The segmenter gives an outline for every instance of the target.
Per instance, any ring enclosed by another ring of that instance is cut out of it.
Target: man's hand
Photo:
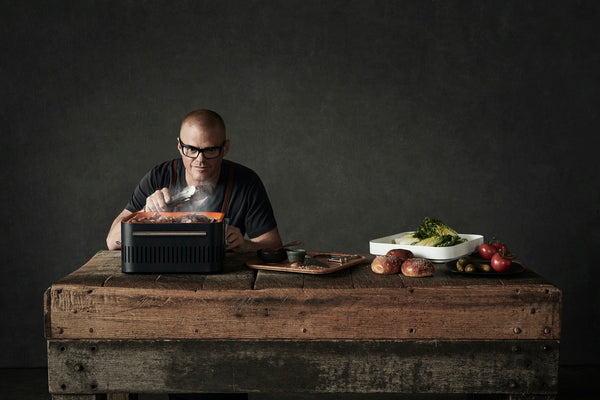
[[[168,188],[164,188],[156,191],[146,199],[146,204],[143,209],[143,211],[158,212],[170,211],[167,205],[171,198]]]
[[[240,229],[234,226],[228,225],[227,227],[227,231],[225,239],[226,250],[233,250],[237,252],[246,252],[245,245],[245,241]]]

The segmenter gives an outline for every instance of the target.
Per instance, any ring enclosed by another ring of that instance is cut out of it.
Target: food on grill
[[[408,250],[402,249],[390,249],[386,254],[386,255],[391,256],[393,256],[397,258],[402,262],[406,260],[406,259],[413,258],[414,256],[412,252]]]
[[[141,224],[153,224],[176,223],[208,223],[217,222],[217,219],[208,217],[204,215],[192,213],[174,217],[168,215],[164,215],[159,213],[155,213],[150,216],[140,215],[135,216],[127,222]]]
[[[401,266],[401,272],[405,275],[411,277],[419,277],[432,276],[435,271],[433,264],[428,260],[424,258],[412,258],[403,262]]]
[[[371,265],[372,271],[377,274],[395,274],[399,272],[401,267],[402,261],[394,256],[386,255],[379,255],[381,256],[376,256]]]

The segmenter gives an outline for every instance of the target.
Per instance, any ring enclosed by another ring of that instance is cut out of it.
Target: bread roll
[[[371,268],[374,273],[381,274],[395,274],[400,272],[402,262],[397,258],[392,256],[384,255],[379,255],[381,256],[376,256],[371,265]]]
[[[411,277],[418,277],[433,276],[435,271],[433,264],[428,260],[424,258],[412,258],[404,261],[401,266],[401,272],[405,275]]]
[[[386,255],[390,256],[390,255],[400,259],[401,263],[407,259],[415,257],[414,256],[412,252],[408,250],[402,249],[392,249],[388,251]]]

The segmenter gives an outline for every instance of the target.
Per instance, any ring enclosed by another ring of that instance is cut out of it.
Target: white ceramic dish
[[[483,236],[475,234],[459,234],[460,237],[468,240],[458,245],[447,247],[437,247],[409,245],[395,244],[393,240],[407,234],[415,231],[409,231],[388,236],[376,239],[370,241],[370,253],[374,255],[385,255],[390,249],[403,249],[410,250],[415,257],[427,258],[433,262],[440,263],[451,261],[459,258],[465,255],[470,254],[477,250],[478,246],[483,243]]]

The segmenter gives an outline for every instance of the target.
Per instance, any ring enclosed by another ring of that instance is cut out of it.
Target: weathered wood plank
[[[350,269],[344,269],[330,274],[314,275],[308,275],[304,277],[304,290],[317,289],[325,289],[329,290],[346,289],[352,289],[353,287],[352,278]]]
[[[558,358],[558,341],[552,341],[245,341],[52,341],[48,342],[49,390],[54,394],[117,392],[143,393],[148,392],[288,392],[334,393],[343,392],[368,393],[502,393],[555,394],[557,390]]]
[[[404,283],[400,274],[384,275],[376,274],[372,272],[370,264],[363,264],[358,266],[357,266],[350,269],[354,288],[359,289],[395,288],[404,288]]]
[[[523,393],[515,394],[480,394],[440,393],[426,394],[420,393],[416,394],[406,393],[340,393],[291,393],[287,392],[283,397],[281,393],[260,393],[257,397],[261,400],[280,400],[283,398],[286,400],[468,400],[553,400],[557,399],[557,395],[540,395]],[[251,394],[251,398],[256,398]]]
[[[244,265],[244,261],[248,256],[243,254],[227,253],[222,274],[124,274],[121,269],[121,251],[106,251],[98,251],[85,265],[58,281],[57,284],[76,285],[90,288],[101,287],[133,288],[187,290],[218,289],[222,290],[233,289],[251,289],[254,281],[254,272]]]
[[[233,263],[226,263],[223,272],[219,274],[210,274],[206,275],[203,287],[203,290],[250,290],[253,288],[256,274],[256,271],[249,268],[243,264]]]
[[[61,283],[93,287],[102,286],[104,282],[117,272],[121,271],[121,251],[112,251],[104,250],[96,253],[91,259],[78,269],[56,282]]]
[[[98,396],[90,394],[80,394],[68,395],[52,394],[52,400],[96,400],[105,399],[105,396]]]
[[[51,395],[53,400],[138,400],[138,394],[122,393],[110,393],[106,394],[102,393],[103,394],[73,394],[69,395],[53,394]]]
[[[332,290],[315,289],[214,290],[173,290],[111,287],[93,288],[65,285],[53,285],[47,296],[46,334],[48,338],[99,339],[254,339],[266,338],[279,339],[441,339],[560,339],[560,292],[557,288],[528,285],[520,287],[499,286],[449,287],[413,287],[397,289],[368,289],[344,288]],[[328,282],[351,282],[351,275],[347,272]]]

